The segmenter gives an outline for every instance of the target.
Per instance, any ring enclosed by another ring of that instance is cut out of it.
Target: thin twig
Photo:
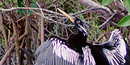
[[[85,23],[90,26],[94,28],[101,28],[107,24],[109,21],[110,23],[110,20],[116,15],[116,11],[110,18],[106,20],[103,24],[98,27],[93,26],[90,24],[86,22]]]
[[[85,5],[89,8],[100,8],[106,12],[110,14],[107,15],[111,15],[112,13],[110,9],[99,4],[98,4],[95,2],[91,0],[77,0],[78,2]],[[104,12],[104,14],[105,14],[105,13]]]
[[[28,7],[13,7],[9,9],[3,9],[1,8],[0,10],[3,11],[7,12],[20,9],[25,9],[36,10],[40,10],[40,8],[36,8]],[[56,12],[51,11],[46,9],[42,9],[42,11],[54,14],[61,16],[65,16],[61,14]]]
[[[22,48],[19,49],[25,52],[24,53],[28,54],[26,55],[28,56],[34,60],[35,60],[35,58],[31,53],[26,50]]]
[[[45,17],[43,12],[42,11],[42,10],[39,4],[36,2],[36,3],[40,9],[40,13],[42,14],[40,18],[41,25],[40,23],[41,31],[41,43],[45,42],[44,41],[44,22],[43,17]]]
[[[53,19],[43,16],[40,14],[32,10],[31,11],[38,15],[43,17],[44,18],[57,24],[58,24],[68,27],[73,27],[75,25],[69,25],[62,23],[55,21]]]
[[[0,65],[3,65],[6,60],[8,56],[8,54],[10,54],[14,48],[16,43],[15,43],[13,44],[12,44],[11,48],[8,50],[0,62]]]
[[[6,49],[6,53],[7,52],[9,48],[8,44],[9,45],[6,33],[6,31],[4,27],[3,21],[2,12],[0,12],[0,28],[4,36]],[[9,58],[11,57],[9,56],[7,61],[8,65],[10,62]],[[9,54],[8,53],[8,55],[9,55]]]
[[[107,34],[109,33],[107,32],[106,32],[100,36],[97,40],[92,43],[95,44],[100,40]]]

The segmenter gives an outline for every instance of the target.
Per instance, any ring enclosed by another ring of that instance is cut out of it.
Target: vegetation
[[[56,36],[61,38],[65,40],[67,40],[70,35],[74,33],[76,33],[77,29],[75,28],[73,23],[72,23],[63,15],[56,9],[57,7],[63,10],[69,14],[75,16],[80,19],[84,21],[88,26],[89,34],[87,39],[88,41],[89,42],[93,44],[97,44],[105,42],[109,38],[110,32],[116,28],[120,29],[125,40],[129,43],[130,41],[130,33],[129,35],[130,29],[129,24],[130,17],[129,12],[130,14],[130,4],[129,0],[119,0],[96,0],[90,1],[92,0],[87,0],[87,2],[83,2],[83,0],[4,0],[0,0],[0,61],[0,65],[27,65],[31,65],[35,63],[35,51],[39,45],[43,43],[45,41],[51,36]],[[88,3],[91,2],[95,2],[91,4]],[[124,2],[125,4],[122,3]],[[122,26],[124,27],[119,27]]]

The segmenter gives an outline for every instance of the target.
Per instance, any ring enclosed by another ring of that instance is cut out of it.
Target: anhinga
[[[59,11],[67,17],[74,23],[78,30],[78,33],[76,34],[72,34],[67,41],[61,39],[57,37],[51,37],[45,42],[38,47],[35,54],[39,54],[38,59],[37,57],[36,65],[130,65],[130,61],[129,56],[128,46],[127,44],[121,36],[120,33],[121,32],[117,29],[113,31],[112,32],[110,37],[108,41],[105,43],[98,45],[92,45],[91,43],[87,43],[86,40],[88,34],[87,25],[86,25],[79,19],[75,17],[71,16],[70,16],[58,8]]]

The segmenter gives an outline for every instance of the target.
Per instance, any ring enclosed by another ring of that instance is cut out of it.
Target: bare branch
[[[45,42],[44,41],[44,18],[42,17],[45,17],[43,12],[42,11],[42,10],[39,4],[36,2],[36,3],[40,9],[40,13],[42,14],[40,18],[40,22],[41,24],[40,23],[41,31],[41,43]]]
[[[101,25],[98,27],[93,26],[90,24],[86,22],[87,24],[88,25],[94,28],[101,28],[107,24],[109,21],[110,23],[110,21],[116,14],[115,12],[114,14]]]
[[[13,7],[9,9],[0,9],[2,11],[8,12],[11,11],[21,9],[25,9],[36,10],[40,10],[40,8],[36,8],[26,7]],[[56,12],[51,11],[46,9],[42,9],[42,11],[54,14],[61,16],[63,16],[63,15]]]
[[[11,48],[8,50],[0,62],[0,65],[3,65],[6,60],[8,56],[9,53],[10,55],[10,51],[11,53],[14,48],[16,43],[15,43],[13,44],[12,44]]]
[[[112,14],[112,13],[109,8],[101,6],[101,5],[96,3],[91,0],[76,0],[82,4],[86,5],[88,8],[95,9],[99,9],[104,11],[109,14],[105,14],[104,12],[104,15],[108,15],[108,16]],[[102,13],[103,13],[103,12],[102,11]]]

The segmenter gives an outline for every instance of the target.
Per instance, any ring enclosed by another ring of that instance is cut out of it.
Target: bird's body
[[[114,32],[113,30],[113,34],[115,32],[118,34],[114,37],[111,38],[115,38],[115,40],[109,41],[106,42],[106,43],[99,45],[93,45],[89,43],[87,43],[85,42],[77,47],[77,45],[73,46],[72,47],[73,43],[79,43],[78,40],[79,38],[80,40],[79,39],[80,43],[82,41],[83,43],[83,38],[81,41],[80,37],[78,37],[74,40],[73,37],[77,36],[77,34],[72,35],[72,37],[67,40],[69,41],[63,41],[60,39],[56,37],[52,37],[49,39],[44,43],[40,46],[39,47],[36,52],[36,54],[40,52],[39,56],[37,60],[37,64],[35,65],[119,65],[117,64],[122,65],[129,65],[129,61],[128,62],[127,59],[129,60],[128,54],[128,51],[126,51],[128,48],[123,38],[119,38],[117,37],[121,37],[119,33],[118,32],[120,31],[115,30]],[[68,40],[73,40],[75,41],[73,42],[71,42]],[[110,43],[111,41],[112,43],[112,44]],[[112,34],[111,36],[113,36]],[[69,44],[70,43],[72,44]]]
[[[130,59],[128,53],[129,55],[128,47],[124,39],[121,37],[120,33],[121,32],[117,29],[113,31],[112,31],[111,35],[108,41],[102,44],[98,45],[92,45],[91,43],[87,43],[87,40],[86,40],[88,32],[87,27],[87,26],[83,24],[83,22],[75,17],[75,20],[70,20],[73,21],[78,30],[78,33],[76,34],[72,34],[67,41],[65,41],[61,39],[56,37],[52,37],[38,47],[35,54],[39,54],[35,65],[130,65]]]

